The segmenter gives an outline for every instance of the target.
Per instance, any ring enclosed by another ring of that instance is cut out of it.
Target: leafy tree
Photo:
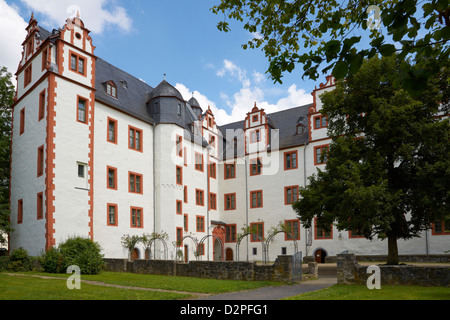
[[[10,106],[12,106],[15,89],[11,81],[11,75],[7,70],[5,66],[0,69],[0,243],[4,244],[6,242],[5,235],[11,231],[9,220],[9,199],[10,163],[10,151],[11,129],[11,113]]]
[[[333,223],[340,230],[351,230],[369,239],[376,237],[388,239],[388,264],[398,264],[397,240],[414,238],[421,231],[429,228],[432,222],[450,218],[450,119],[436,115],[449,115],[448,103],[450,82],[449,63],[445,63],[440,73],[428,82],[424,92],[419,98],[412,98],[400,85],[399,79],[406,65],[394,57],[382,59],[375,57],[363,64],[360,70],[343,81],[338,81],[335,90],[322,95],[323,106],[322,113],[329,117],[328,135],[334,137],[330,147],[326,168],[311,177],[309,185],[300,191],[301,198],[293,206],[305,226],[310,227],[315,216],[319,227],[329,230]],[[420,62],[410,68],[420,68]]]
[[[324,66],[323,73],[332,73],[338,79],[342,79],[357,71],[365,58],[371,58],[378,54],[390,56],[397,52],[401,60],[411,54],[420,57],[436,57],[427,68],[407,75],[403,83],[413,91],[421,88],[423,81],[430,77],[439,67],[439,62],[449,59],[450,48],[448,40],[450,39],[450,9],[448,0],[430,0],[426,1],[410,0],[348,0],[344,1],[300,0],[295,1],[283,0],[266,1],[262,0],[221,0],[219,4],[210,9],[216,14],[223,14],[224,18],[217,26],[219,30],[227,32],[231,29],[228,19],[244,22],[244,29],[253,34],[254,38],[242,45],[244,49],[262,48],[269,62],[269,67],[267,71],[275,82],[282,82],[283,73],[293,71],[297,64],[303,65],[304,76],[317,80],[320,68]],[[372,11],[368,6],[376,6],[378,11]],[[376,21],[380,21],[380,29],[376,28]]]

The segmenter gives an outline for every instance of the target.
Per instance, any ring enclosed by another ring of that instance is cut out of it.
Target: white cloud
[[[88,28],[93,33],[101,33],[106,29],[110,27],[117,27],[121,30],[127,32],[131,31],[132,27],[132,20],[129,16],[124,8],[115,4],[114,0],[76,0],[48,0],[44,1],[40,0],[20,0],[25,4],[33,11],[41,13],[45,15],[46,19],[40,22],[45,26],[52,28],[62,27],[65,23],[66,19],[75,17],[79,10],[80,17]]]
[[[18,13],[16,8],[8,5],[4,0],[0,0],[0,31],[0,43],[2,44],[2,48],[0,51],[0,65],[8,68],[8,71],[14,74],[17,70],[18,65],[21,58],[22,47],[22,43],[25,39],[27,33],[25,30],[28,24]],[[14,78],[12,83],[15,83]]]
[[[253,71],[253,79],[256,85],[252,85],[250,79],[246,76],[247,71],[241,68],[234,63],[228,60],[224,60],[223,67],[217,71],[216,75],[220,77],[224,77],[228,75],[233,79],[239,80],[242,86],[240,90],[231,96],[223,92],[219,93],[226,106],[226,109],[218,107],[215,102],[211,101],[204,95],[197,91],[194,92],[194,96],[199,102],[204,112],[209,105],[215,116],[216,122],[220,125],[244,120],[248,112],[253,108],[255,104],[260,108],[264,109],[267,114],[272,113],[307,104],[312,103],[312,98],[311,94],[293,84],[286,90],[262,87],[265,81],[263,74]],[[189,100],[192,96],[192,91],[183,84],[177,84],[175,87],[179,90],[185,100]],[[269,92],[276,92],[280,97],[276,103],[269,103],[265,94]]]

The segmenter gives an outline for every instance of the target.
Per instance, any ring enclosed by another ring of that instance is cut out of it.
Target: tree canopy
[[[411,0],[347,0],[343,1],[299,0],[294,1],[286,0],[267,1],[263,0],[221,0],[219,4],[210,9],[216,14],[223,14],[224,19],[217,24],[218,29],[225,32],[230,31],[229,19],[244,22],[244,29],[253,34],[253,39],[242,45],[244,49],[261,48],[269,62],[268,74],[276,82],[281,82],[284,73],[293,71],[299,63],[303,68],[303,76],[315,80],[320,76],[319,72],[331,73],[338,79],[346,78],[350,74],[357,72],[365,58],[370,58],[376,55],[389,56],[397,54],[401,60],[409,56],[414,56],[419,60],[423,57],[433,57],[426,68],[416,69],[404,76],[402,84],[412,92],[423,88],[423,82],[439,69],[440,61],[448,60],[450,52],[450,9],[448,0],[431,0],[427,1]]]
[[[388,239],[389,263],[398,263],[397,239],[409,239],[416,236],[421,231],[429,228],[431,223],[449,218],[450,206],[450,132],[449,119],[443,116],[449,114],[449,98],[450,75],[447,61],[442,71],[427,83],[426,89],[420,97],[414,98],[403,89],[398,80],[406,63],[393,57],[387,58],[374,57],[363,64],[357,73],[337,82],[336,89],[321,96],[323,104],[322,113],[328,116],[328,135],[333,137],[325,169],[312,176],[309,185],[300,191],[300,200],[293,206],[305,227],[310,227],[315,217],[319,227],[329,230],[333,223],[340,230],[351,230],[368,239],[376,237]]]
[[[9,191],[10,187],[9,183],[10,179],[10,151],[11,129],[11,112],[10,107],[12,104],[15,91],[11,81],[11,75],[7,70],[5,66],[0,69],[0,243],[4,244],[6,240],[2,232],[7,233],[10,231],[9,215]]]

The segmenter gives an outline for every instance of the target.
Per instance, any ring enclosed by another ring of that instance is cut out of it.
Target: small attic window
[[[108,82],[106,85],[106,93],[110,96],[117,98],[117,88],[113,82]]]
[[[298,124],[296,128],[296,133],[297,135],[301,135],[304,134],[305,130],[305,128],[303,124]]]

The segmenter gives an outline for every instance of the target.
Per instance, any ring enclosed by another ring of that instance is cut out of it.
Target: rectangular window
[[[85,164],[77,163],[78,175],[79,178],[85,178],[85,169],[86,165]]]
[[[177,156],[182,157],[183,152],[182,137],[177,135],[176,138],[176,148]]]
[[[117,213],[118,213],[117,206],[116,204],[107,204],[107,225],[110,226],[118,226]]]
[[[224,175],[225,179],[232,179],[236,177],[235,167],[235,163],[231,164],[226,164],[224,165],[225,169]]]
[[[202,256],[205,254],[205,244],[203,243],[199,244],[198,243],[197,251],[197,255]]]
[[[37,194],[37,220],[39,220],[43,219],[43,214],[44,210],[43,205],[44,203],[43,198],[43,194],[42,192]]]
[[[205,227],[204,216],[196,216],[196,231],[199,232],[203,232],[205,231]]]
[[[217,198],[215,193],[210,193],[209,196],[209,203],[210,209],[215,210],[217,209]]]
[[[315,165],[326,164],[327,162],[328,155],[329,149],[329,145],[323,145],[325,146],[320,146],[314,147],[314,157]]]
[[[251,159],[250,162],[250,175],[252,176],[257,175],[261,175],[262,171],[262,165],[261,158],[257,158],[255,159]]]
[[[258,129],[256,130],[251,132],[250,135],[250,142],[252,143],[259,142],[261,137],[260,129]]]
[[[356,229],[352,230],[347,231],[349,232],[349,238],[353,239],[358,238],[366,238],[358,232],[360,231]]]
[[[318,116],[314,117],[314,129],[326,128],[328,125],[328,120],[326,116],[322,115],[320,116]]]
[[[204,206],[204,191],[202,190],[196,189],[196,205],[203,206]]]
[[[300,240],[300,224],[299,220],[286,220],[285,223],[286,232],[285,235],[285,239],[286,241],[295,240]]]
[[[209,165],[210,177],[216,179],[216,163],[211,162]]]
[[[233,194],[225,194],[224,196],[225,200],[225,204],[224,204],[226,212],[228,210],[235,210],[236,208],[236,193],[231,193]]]
[[[185,186],[184,185],[183,196],[184,203],[188,203],[188,188],[189,187]]]
[[[39,177],[43,175],[44,169],[44,146],[42,146],[38,148],[37,155],[37,177]]]
[[[177,227],[176,230],[176,235],[177,247],[182,247],[183,243],[183,229]]]
[[[298,155],[297,151],[292,151],[290,152],[285,152],[284,155],[284,170],[288,170],[295,169],[298,167],[298,161],[297,163]]]
[[[203,154],[196,152],[195,153],[195,169],[199,171],[203,172]]]
[[[47,48],[43,50],[42,55],[42,67],[41,71],[45,71],[43,70],[47,69],[48,59],[48,50]]]
[[[141,174],[133,173],[134,172],[129,172],[129,192],[133,193],[142,194],[143,192],[142,188],[143,190],[142,183],[143,179]]]
[[[107,141],[112,143],[117,144],[117,120],[115,120],[111,118],[108,117],[107,126]]]
[[[236,224],[231,224],[233,225],[226,225],[225,228],[225,242],[236,242],[237,237],[236,228]]]
[[[22,135],[24,133],[25,129],[25,108],[23,108],[22,110],[21,108],[20,115],[20,127],[19,134]]]
[[[129,148],[137,151],[141,151],[142,153],[142,130],[129,126]]]
[[[250,194],[250,199],[251,203],[250,204],[250,208],[262,208],[263,206],[263,191],[261,190],[257,190],[259,191],[251,191]]]
[[[180,166],[176,166],[176,184],[178,185],[182,185],[183,183],[183,168]]]
[[[86,59],[75,53],[71,52],[70,57],[70,69],[71,71],[76,72],[84,76],[86,76],[85,63]]]
[[[285,187],[285,205],[291,205],[298,200],[298,195],[299,191],[298,186],[292,186],[288,187]]]
[[[182,213],[182,201],[180,200],[176,200],[176,214],[181,215]]]
[[[30,39],[26,46],[26,56],[28,59],[28,56],[32,54],[34,50],[34,39],[32,39],[34,38]]]
[[[107,188],[110,189],[117,190],[117,169],[113,167],[107,166]]]
[[[435,221],[432,225],[432,235],[450,235],[450,220],[449,222],[443,221]]]
[[[19,199],[21,200],[18,200],[17,215],[17,222],[18,224],[22,224],[23,222],[23,199]]]
[[[317,225],[317,219],[315,219],[315,239],[332,239],[332,224],[328,230],[322,228]]]
[[[42,120],[44,118],[45,114],[45,95],[46,97],[45,89],[40,93],[39,100],[39,104],[38,117],[38,121]]]
[[[25,69],[24,74],[24,87],[28,86],[32,81],[32,65],[30,62],[30,65]]]
[[[188,232],[188,215],[186,214],[185,213],[183,217],[184,231],[187,232]]]
[[[251,242],[259,242],[263,240],[264,234],[264,223],[262,222],[258,222],[260,223],[251,223],[250,225],[250,229],[252,233],[251,236]]]
[[[134,228],[142,228],[143,226],[143,208],[131,207],[131,227]]]
[[[77,121],[83,123],[87,123],[87,100],[79,96],[78,95],[77,110]]]

